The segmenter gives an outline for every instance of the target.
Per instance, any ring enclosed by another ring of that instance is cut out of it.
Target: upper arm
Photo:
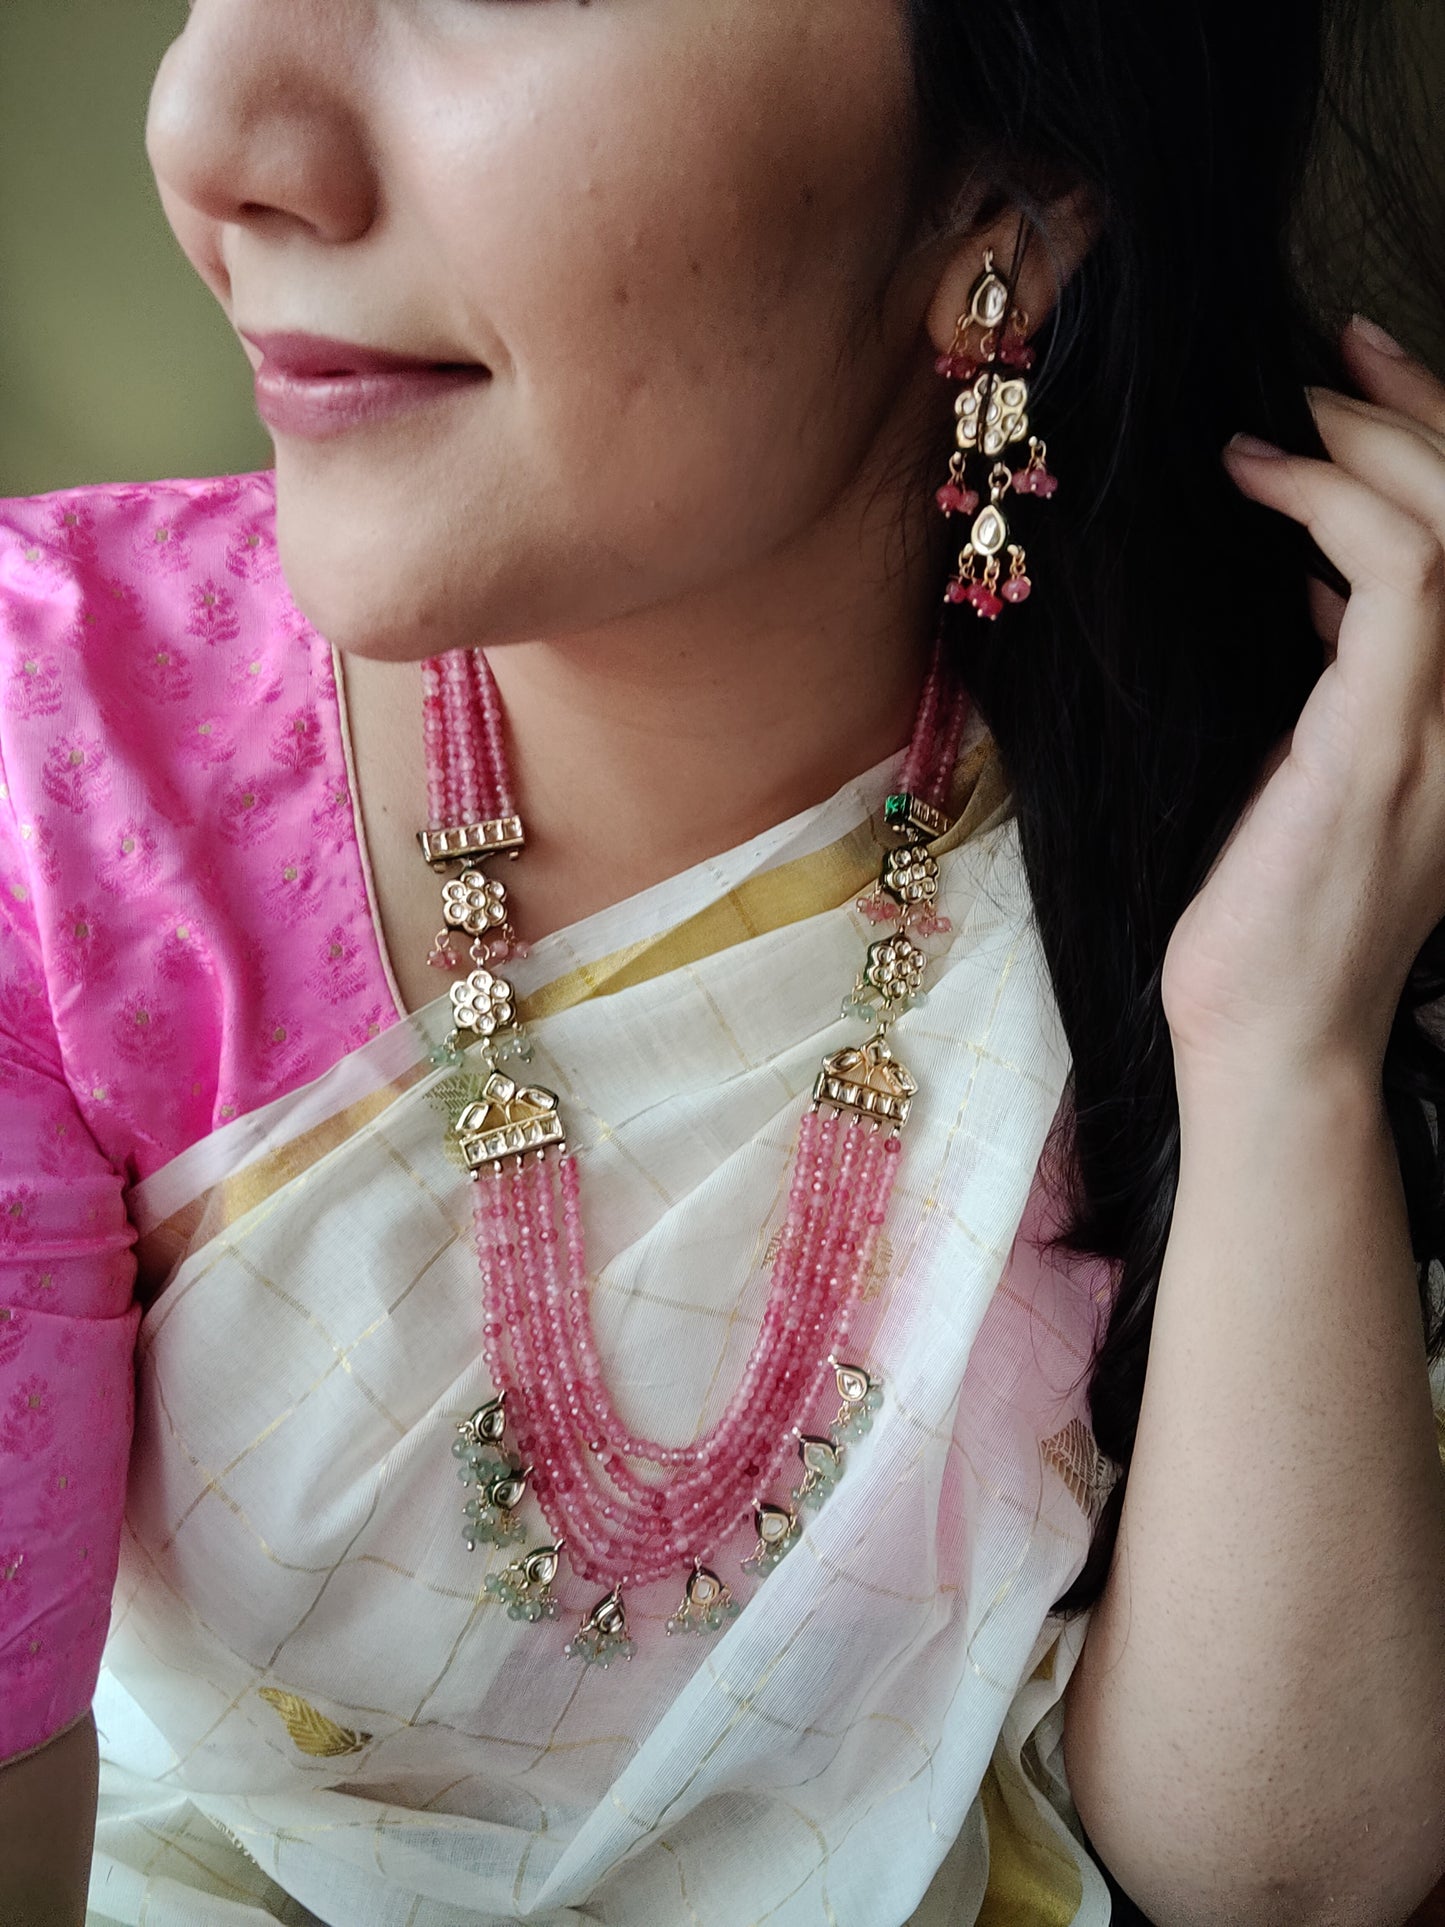
[[[94,1691],[116,1572],[133,1413],[132,1356],[140,1311],[134,1301],[135,1269],[121,1176],[97,1146],[67,1081],[46,992],[43,957],[33,918],[24,842],[0,785],[0,1761],[10,1760],[54,1737],[88,1709]]]

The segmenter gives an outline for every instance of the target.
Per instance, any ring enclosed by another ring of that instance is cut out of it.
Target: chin
[[[446,531],[409,528],[405,522],[378,518],[353,504],[337,502],[310,486],[289,487],[278,473],[277,536],[281,564],[292,599],[314,629],[344,653],[382,661],[416,661],[461,645],[498,641],[486,605],[500,599],[485,593],[485,584],[455,582],[453,558],[436,552]]]

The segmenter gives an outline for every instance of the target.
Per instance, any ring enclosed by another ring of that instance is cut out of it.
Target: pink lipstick
[[[490,377],[485,366],[423,359],[305,334],[252,334],[243,330],[244,337],[265,357],[255,377],[256,406],[264,422],[276,432],[314,440],[327,439],[428,404],[461,389],[473,389]]]

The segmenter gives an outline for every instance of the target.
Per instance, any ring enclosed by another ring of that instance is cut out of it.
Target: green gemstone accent
[[[885,823],[889,825],[907,824],[912,798],[906,793],[895,793],[886,799],[884,809]]]

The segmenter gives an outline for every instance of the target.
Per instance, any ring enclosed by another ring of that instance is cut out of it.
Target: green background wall
[[[241,471],[270,464],[270,445],[256,417],[247,363],[226,321],[181,254],[162,215],[144,153],[143,126],[151,81],[162,54],[186,18],[185,0],[0,0],[0,494],[30,493],[97,480],[144,479]]]
[[[270,462],[270,446],[255,416],[248,368],[226,322],[180,255],[161,214],[142,146],[145,108],[154,69],[185,18],[185,0],[0,0],[0,495],[92,482],[244,471]],[[1389,238],[1330,214],[1330,244],[1344,284],[1417,346],[1445,351],[1445,319],[1420,302],[1418,264],[1400,260]],[[1425,152],[1445,164],[1445,0],[1379,0],[1383,26],[1393,8],[1417,40],[1410,57]],[[1444,186],[1434,203],[1445,251]]]

